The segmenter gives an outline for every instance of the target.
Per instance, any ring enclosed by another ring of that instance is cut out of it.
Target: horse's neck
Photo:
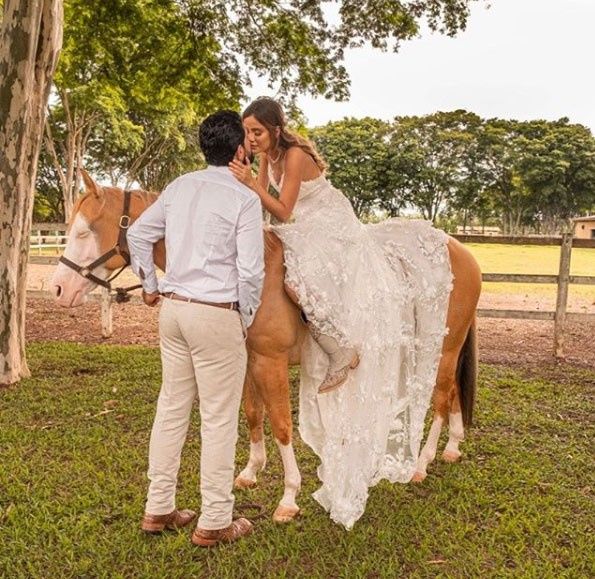
[[[155,264],[161,271],[165,271],[166,259],[166,252],[164,238],[154,244],[153,255],[153,259]],[[135,219],[139,217],[144,211],[158,199],[159,195],[158,193],[148,192],[142,191],[145,202],[145,205],[139,213],[133,218]]]

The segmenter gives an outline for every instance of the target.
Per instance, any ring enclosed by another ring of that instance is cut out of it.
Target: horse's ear
[[[99,198],[103,196],[103,191],[100,185],[97,184],[92,178],[85,170],[81,168],[80,170],[83,180],[85,187],[86,193],[92,193],[95,197]]]

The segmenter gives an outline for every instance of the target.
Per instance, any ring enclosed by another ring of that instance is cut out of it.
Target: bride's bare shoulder
[[[292,167],[300,172],[303,181],[308,181],[318,178],[322,173],[313,156],[299,146],[293,146],[288,148],[286,154],[286,167]]]
[[[286,158],[303,159],[307,157],[308,157],[308,155],[301,147],[297,146],[290,146],[286,151]]]

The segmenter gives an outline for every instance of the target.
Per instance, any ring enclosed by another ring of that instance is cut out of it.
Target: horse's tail
[[[468,331],[465,341],[458,358],[456,374],[456,378],[460,391],[460,399],[463,422],[464,426],[471,426],[477,386],[478,362],[478,351],[476,333],[476,321],[474,319]]]

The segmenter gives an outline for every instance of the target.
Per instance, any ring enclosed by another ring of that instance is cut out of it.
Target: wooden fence
[[[479,309],[477,314],[481,317],[515,319],[546,320],[554,321],[554,353],[556,357],[563,357],[566,321],[595,321],[595,314],[567,312],[568,293],[570,284],[595,285],[595,276],[570,276],[570,267],[572,248],[586,248],[595,249],[595,240],[586,239],[574,239],[570,233],[560,237],[513,237],[486,235],[452,235],[463,243],[551,246],[561,246],[558,275],[482,273],[482,281],[487,282],[553,284],[557,285],[556,311],[489,309]],[[66,226],[62,224],[34,224],[31,239],[38,242],[31,246],[40,253],[44,247],[61,248],[65,246],[55,240],[65,237]],[[102,337],[110,337],[113,331],[112,316],[112,308],[113,298],[103,287],[99,294],[91,294],[90,299],[101,302]],[[30,255],[29,264],[57,264],[58,256]],[[28,296],[34,298],[53,298],[53,293],[46,291],[32,290],[27,292]],[[141,301],[135,296],[132,301]],[[47,240],[55,243],[45,244]]]
[[[595,248],[595,240],[573,239],[572,234],[566,234],[561,237],[512,237],[498,236],[454,235],[455,238],[464,243],[480,243],[518,245],[561,246],[558,275],[512,274],[500,274],[486,273],[482,274],[482,280],[488,282],[557,284],[556,311],[484,309],[478,309],[478,315],[482,317],[516,319],[549,320],[554,320],[554,355],[559,358],[563,356],[566,321],[595,321],[595,314],[567,312],[568,293],[570,284],[595,285],[595,276],[570,276],[571,253],[573,246],[583,248]]]

